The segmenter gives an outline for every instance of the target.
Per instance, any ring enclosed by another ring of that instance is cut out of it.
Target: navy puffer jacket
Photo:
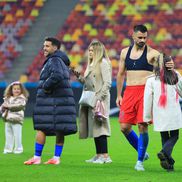
[[[69,67],[70,62],[66,54],[61,51],[57,50],[56,52],[48,57],[44,63],[43,67],[40,74],[40,79],[38,84],[36,100],[36,104],[34,110],[33,118],[34,124],[34,129],[43,131],[47,135],[55,135],[55,132],[61,132],[65,135],[73,134],[77,132],[76,119],[76,111],[74,98],[72,89],[69,81],[70,77],[69,70],[68,65]]]

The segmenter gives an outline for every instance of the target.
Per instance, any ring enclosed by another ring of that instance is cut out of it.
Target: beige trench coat
[[[95,91],[96,93],[96,98],[103,101],[105,105],[106,111],[108,118],[106,121],[102,122],[98,121],[94,119],[93,108],[85,106],[80,105],[79,114],[79,138],[81,139],[85,139],[89,137],[98,137],[104,135],[109,136],[111,135],[110,124],[109,116],[110,106],[110,93],[111,81],[112,69],[110,64],[107,60],[103,59],[101,63],[95,68],[94,69],[91,65],[89,68],[89,72],[87,76],[85,77],[80,77],[79,81],[84,84],[84,89],[86,90]]]

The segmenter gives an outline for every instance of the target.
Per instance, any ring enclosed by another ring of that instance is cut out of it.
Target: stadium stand
[[[20,55],[22,51],[22,47],[20,42],[21,40],[25,35],[37,16],[39,15],[39,11],[42,6],[43,8],[44,1],[42,0],[12,0],[14,1],[8,0],[10,1],[0,1],[0,66],[0,78],[4,78],[4,74],[12,67],[12,62]]]
[[[176,68],[180,70],[182,69],[182,33],[181,29],[182,7],[182,0],[134,0],[136,1],[130,0],[80,0],[71,12],[65,21],[64,25],[60,29],[56,36],[62,41],[62,48],[68,53],[73,67],[77,68],[78,71],[83,71],[86,65],[86,50],[91,40],[97,38],[103,42],[107,49],[112,63],[113,73],[113,80],[115,80],[117,72],[119,56],[122,48],[128,46],[131,42],[131,31],[130,31],[135,24],[142,23],[146,24],[149,30],[150,36],[148,42],[152,47],[165,52],[171,55],[175,61]],[[0,65],[0,78],[4,78],[4,73],[12,67],[12,63],[18,55],[20,55],[22,48],[20,41],[25,35],[31,25],[39,14],[40,8],[44,8],[44,0],[15,0],[12,2],[6,1],[0,2]],[[32,63],[28,66],[26,72],[24,69],[20,78],[23,82],[36,82],[39,77],[39,72],[44,58],[41,49],[38,54],[33,58]]]
[[[116,79],[118,65],[119,55],[122,48],[128,46],[131,42],[131,31],[130,31],[135,24],[142,23],[146,24],[150,33],[149,45],[159,50],[164,51],[169,54],[174,58],[176,67],[181,70],[182,66],[182,47],[181,49],[182,41],[182,32],[180,28],[182,23],[181,21],[182,15],[182,0],[144,0],[146,1],[138,0],[134,1],[108,0],[107,1],[103,0],[80,0],[68,17],[57,35],[58,38],[62,40],[64,50],[67,52],[71,60],[71,64],[80,71],[84,70],[83,67],[85,67],[86,61],[85,59],[86,49],[92,39],[97,38],[105,44],[112,62],[113,72],[113,80]],[[35,81],[38,79],[37,72],[40,68],[39,66],[43,59],[41,51],[34,59],[32,64],[27,68],[28,81]]]

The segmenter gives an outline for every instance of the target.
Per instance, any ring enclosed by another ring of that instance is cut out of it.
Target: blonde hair
[[[93,66],[94,68],[99,64],[97,63],[101,63],[103,58],[104,58],[108,61],[109,65],[110,63],[111,65],[110,60],[107,53],[104,45],[100,41],[95,39],[95,40],[92,41],[89,46],[88,49],[91,47],[93,47],[93,51],[94,57],[92,61],[93,61]],[[85,76],[87,75],[89,71],[89,67],[91,63],[91,61],[88,56],[88,62],[87,67],[85,72]]]
[[[27,90],[23,85],[21,82],[17,81],[13,82],[9,85],[7,87],[4,92],[4,97],[10,98],[9,97],[13,96],[12,89],[14,85],[19,85],[21,90],[21,94],[23,94],[27,99],[29,95],[29,94]]]

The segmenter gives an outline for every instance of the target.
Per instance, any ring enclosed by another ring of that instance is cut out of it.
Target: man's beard
[[[137,43],[137,45],[139,48],[143,48],[145,45],[145,43],[143,42],[139,42],[141,43]]]
[[[48,54],[47,53],[46,58],[50,56],[50,54]]]
[[[51,54],[52,53],[49,53],[44,57],[48,58]]]

